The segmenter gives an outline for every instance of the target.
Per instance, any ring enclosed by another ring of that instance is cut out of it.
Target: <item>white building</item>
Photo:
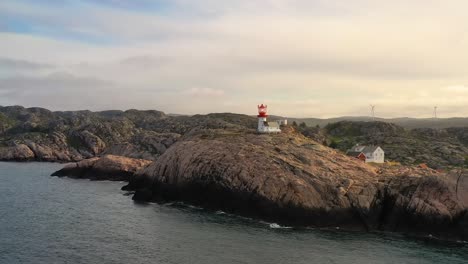
[[[267,119],[268,115],[267,114],[267,106],[262,104],[258,106],[258,126],[257,131],[260,133],[280,133],[281,131],[280,126],[278,122],[268,122]]]
[[[352,148],[349,152],[363,152],[366,157],[366,162],[369,163],[384,163],[385,161],[385,153],[384,151],[381,147],[377,146],[373,146],[357,145]]]
[[[288,120],[287,119],[284,119],[280,120],[275,121],[281,126],[286,126],[288,124]]]

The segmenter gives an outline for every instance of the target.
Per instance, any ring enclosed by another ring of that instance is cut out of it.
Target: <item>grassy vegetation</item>
[[[387,160],[386,165],[391,166],[401,166],[401,163],[400,162],[392,161],[388,161]]]
[[[325,128],[327,131],[331,131],[337,129],[340,131],[340,134],[349,136],[350,137],[354,137],[361,136],[362,134],[361,129],[360,131],[359,126],[357,126],[353,123],[349,122],[344,122],[340,123],[336,123],[328,124]]]
[[[355,138],[351,136],[342,137],[338,136],[328,136],[329,142],[329,147],[342,150],[343,151],[345,151],[353,147],[357,143],[356,138]]]
[[[10,128],[16,125],[16,121],[6,116],[5,114],[1,113],[0,114],[0,127],[4,127],[6,129]]]

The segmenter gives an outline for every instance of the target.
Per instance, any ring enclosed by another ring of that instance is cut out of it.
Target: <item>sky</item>
[[[233,1],[201,0],[1,0],[0,5],[0,105],[40,106],[53,110],[157,109],[167,113],[190,114],[217,112],[256,114],[258,103],[268,103],[270,114],[300,117],[368,116],[371,103],[376,106],[376,115],[380,117],[431,117],[435,105],[441,117],[468,116],[468,1],[464,0],[287,0],[239,0]]]

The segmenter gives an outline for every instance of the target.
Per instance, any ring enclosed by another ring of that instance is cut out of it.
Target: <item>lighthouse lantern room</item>
[[[267,119],[268,115],[267,114],[267,105],[266,105],[260,104],[262,105],[258,105],[258,127],[257,131],[260,133],[277,133],[281,132],[278,122],[268,122]]]

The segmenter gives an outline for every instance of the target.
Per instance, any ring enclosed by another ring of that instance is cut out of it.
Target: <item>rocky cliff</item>
[[[0,107],[0,160],[15,160],[76,161],[53,175],[102,180],[125,180],[130,182],[124,189],[136,191],[133,199],[147,201],[179,200],[206,207],[292,225],[372,230],[386,230],[468,240],[468,183],[463,176],[459,182],[456,174],[440,173],[431,169],[417,169],[405,166],[375,167],[344,155],[341,151],[326,147],[332,141],[343,150],[355,143],[378,144],[384,146],[388,158],[410,164],[425,162],[434,167],[444,167],[464,164],[468,141],[468,128],[432,129],[405,129],[392,124],[367,122],[345,122],[329,125],[325,129],[298,127],[300,134],[292,127],[284,127],[282,134],[260,135],[255,133],[256,118],[228,113],[190,116],[166,116],[163,112],[138,110],[93,112],[88,111],[52,112],[44,108]]]
[[[322,145],[291,130],[277,135],[260,135],[242,130],[203,130],[186,135],[169,149],[154,162],[138,171],[126,188],[136,190],[134,199],[148,201],[180,200],[206,207],[292,225],[370,230],[399,231],[421,235],[431,235],[446,238],[467,239],[467,200],[456,193],[454,180],[447,174],[439,173],[431,169],[419,169],[407,167],[374,167]],[[465,185],[462,193],[468,190]]]
[[[254,130],[242,125],[229,125],[221,129],[216,127],[224,122],[214,119],[215,124],[196,126],[180,135],[165,151],[152,161],[120,157],[109,155],[82,161],[68,166],[53,175],[97,179],[126,180],[131,182],[123,189],[135,191],[134,199],[144,201],[182,201],[205,207],[291,225],[364,230],[396,231],[426,236],[427,235],[450,239],[468,239],[468,216],[467,212],[468,198],[468,182],[463,178],[456,188],[456,175],[438,172],[434,170],[403,166],[372,166],[355,159],[345,156],[342,152],[327,147],[299,133],[293,127],[285,127],[283,133],[271,135],[258,135]]]

